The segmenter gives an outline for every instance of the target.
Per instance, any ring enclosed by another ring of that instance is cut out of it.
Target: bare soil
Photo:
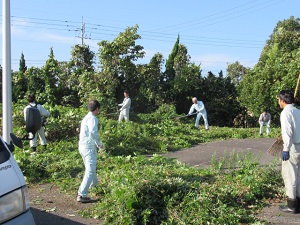
[[[37,225],[94,225],[101,224],[101,221],[96,219],[90,218],[84,218],[78,213],[82,210],[91,208],[93,203],[87,203],[83,204],[76,201],[76,192],[74,195],[70,195],[60,191],[59,187],[52,184],[46,183],[48,184],[29,186],[29,191],[31,206],[31,210]],[[98,201],[100,199],[95,199],[94,202]]]
[[[94,225],[101,224],[103,221],[92,218],[84,218],[78,213],[82,210],[92,208],[93,203],[88,203],[84,204],[76,202],[76,192],[73,196],[60,191],[58,187],[52,184],[43,184],[39,185],[29,186],[29,192],[31,203],[31,209],[37,225]],[[167,153],[165,156],[175,158],[182,162],[195,167],[203,166],[204,167],[208,166],[212,155],[215,154],[217,158],[224,156],[224,152],[230,153],[232,151],[242,154],[244,154],[250,151],[255,155],[260,156],[260,164],[264,165],[267,164],[275,158],[267,154],[266,151],[276,139],[269,138],[260,138],[258,139],[242,139],[223,141],[219,141],[198,145],[188,149],[184,149],[180,151]],[[257,217],[267,222],[267,224],[281,225],[300,225],[300,214],[290,214],[282,213],[278,208],[280,204],[285,204],[282,202],[270,202],[269,206],[263,209],[261,213],[257,215]],[[95,199],[95,201],[101,201],[101,199]]]

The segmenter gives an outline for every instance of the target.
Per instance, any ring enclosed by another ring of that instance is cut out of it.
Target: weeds
[[[165,106],[155,114],[147,115],[137,115],[136,122],[122,123],[100,116],[99,132],[101,137],[107,149],[99,154],[97,172],[101,179],[99,185],[90,192],[102,200],[94,204],[92,209],[81,212],[82,216],[98,218],[105,221],[104,224],[225,224],[240,224],[259,223],[254,215],[267,200],[281,195],[282,180],[275,163],[261,168],[258,163],[259,157],[255,157],[250,153],[244,156],[235,153],[225,154],[218,160],[215,154],[212,158],[212,166],[206,169],[189,167],[173,159],[163,157],[158,154],[168,151],[172,151],[205,142],[235,138],[258,138],[258,128],[238,128],[215,127],[211,126],[209,131],[191,129],[192,122],[188,119],[179,121],[172,120],[174,113],[173,109]],[[75,194],[82,178],[84,170],[82,160],[77,148],[80,119],[85,115],[86,110],[73,111],[67,107],[55,108],[56,117],[50,119],[47,128],[49,140],[47,151],[39,147],[36,156],[29,153],[25,150],[29,148],[28,143],[24,143],[24,149],[16,149],[14,154],[29,183],[38,182],[52,182],[60,186],[63,191]],[[273,137],[277,137],[280,130],[273,127],[272,132]],[[21,127],[14,131],[20,135],[25,128]],[[20,112],[16,114],[15,120],[21,120]],[[15,124],[23,124],[19,121]]]

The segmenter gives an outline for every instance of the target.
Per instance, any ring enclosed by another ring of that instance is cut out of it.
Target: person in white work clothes
[[[24,118],[26,122],[26,114],[27,108],[34,107],[32,108],[36,108],[40,111],[41,117],[41,122],[45,118],[49,117],[50,116],[50,112],[44,108],[41,104],[37,104],[35,101],[35,95],[33,94],[29,94],[27,97],[28,104],[24,109]],[[37,131],[32,140],[30,140],[30,146],[33,152],[37,151],[36,150],[37,142],[37,136],[39,136],[40,142],[42,146],[44,146],[45,149],[47,145],[47,141],[45,135],[45,124],[42,122],[42,124],[41,128]],[[29,135],[32,136],[32,134]]]
[[[194,113],[195,110],[197,114],[195,123],[195,127],[198,128],[199,126],[199,121],[202,116],[203,118],[206,131],[207,130],[209,130],[208,120],[207,117],[207,113],[203,102],[202,101],[198,101],[196,97],[193,97],[192,100],[193,104],[190,109],[188,114],[186,115],[189,116]]]
[[[129,93],[126,89],[124,92],[124,97],[125,97],[122,103],[117,105],[122,107],[119,110],[120,113],[118,121],[120,122],[124,119],[125,121],[129,121],[129,113],[131,104],[131,100],[129,96]]]
[[[85,169],[84,176],[78,190],[77,201],[83,203],[87,203],[92,201],[90,197],[88,197],[89,189],[96,186],[98,184],[97,173],[97,157],[98,149],[102,149],[106,146],[100,141],[100,136],[98,130],[98,120],[96,116],[100,113],[100,103],[96,100],[91,100],[88,104],[88,108],[89,112],[83,119],[81,122],[79,140],[79,152],[82,157],[84,163]]]
[[[278,93],[278,103],[282,111],[280,115],[281,131],[283,141],[282,160],[282,167],[281,172],[285,187],[285,192],[287,199],[287,205],[280,205],[279,208],[282,211],[286,213],[299,213],[300,211],[300,166],[299,168],[300,162],[300,110],[295,107],[294,104],[295,101],[293,92],[290,90],[283,90]]]
[[[260,115],[259,119],[260,129],[260,135],[264,134],[263,133],[263,126],[266,126],[266,134],[269,135],[270,131],[271,116],[266,110]]]

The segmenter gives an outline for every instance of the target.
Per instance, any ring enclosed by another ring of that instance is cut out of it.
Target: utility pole
[[[9,146],[10,142],[10,134],[12,131],[12,87],[11,80],[12,82],[11,73],[11,30],[10,25],[11,27],[10,16],[10,0],[2,0],[2,17],[3,25],[2,29],[3,33],[2,48],[3,46],[2,53],[3,64],[2,85],[2,96],[3,110],[2,108],[3,114],[3,139]]]
[[[85,24],[83,20],[83,16],[82,18],[82,25],[80,31],[81,29],[81,36],[76,36],[80,38],[81,38],[81,46],[85,45],[84,44],[84,39],[91,39],[86,37],[85,36]]]
[[[83,47],[84,43],[84,37],[85,29],[85,25],[83,21],[83,16],[82,18],[82,22],[81,35],[81,40],[82,40],[81,44]]]

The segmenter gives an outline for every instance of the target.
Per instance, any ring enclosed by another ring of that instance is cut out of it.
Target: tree
[[[175,76],[175,70],[174,65],[175,67],[175,63],[174,61],[176,56],[178,52],[180,38],[179,36],[179,34],[175,43],[171,52],[171,53],[166,61],[166,69],[164,75],[165,73],[165,80],[167,84],[172,81],[174,80]],[[169,88],[167,85],[167,89]]]
[[[201,70],[200,66],[190,62],[190,58],[191,58],[185,45],[179,43],[179,36],[174,46],[173,50],[169,57],[169,63],[170,64],[166,63],[166,68],[173,64],[174,77],[170,80],[164,80],[168,89],[164,91],[165,95],[166,103],[171,103],[175,104],[176,109],[178,113],[186,112],[187,108],[190,104],[190,98],[196,94],[200,90],[203,79],[201,76]]]
[[[59,65],[60,71],[58,79],[58,94],[61,100],[61,104],[79,107],[81,103],[86,104],[86,101],[88,101],[87,93],[90,93],[88,89],[85,88],[84,84],[80,86],[80,80],[87,74],[91,74],[92,77],[95,72],[94,63],[95,53],[90,50],[89,46],[85,45],[76,45],[72,47],[71,54],[71,60],[68,62],[60,62]],[[84,100],[80,101],[80,95],[84,96]],[[79,90],[82,86],[83,90]]]
[[[44,78],[44,87],[43,91],[42,88],[40,94],[39,99],[43,102],[47,102],[51,104],[60,104],[61,100],[61,99],[58,95],[58,88],[57,90],[59,80],[58,79],[61,72],[58,61],[56,60],[53,52],[53,48],[51,46],[49,57],[46,62],[45,66],[42,67],[42,71],[43,73],[42,77]]]
[[[260,56],[259,61],[251,71],[246,75],[241,83],[241,92],[240,94],[241,104],[247,108],[249,112],[257,118],[265,107],[271,114],[273,121],[279,123],[279,115],[280,109],[279,109],[276,97],[278,92],[283,89],[290,89],[294,90],[300,70],[300,27],[299,18],[290,17],[289,19],[278,22],[272,34],[266,44]]]
[[[226,71],[227,71],[227,75],[232,81],[237,87],[245,75],[246,74],[249,72],[250,68],[247,68],[242,65],[237,61],[236,62],[231,64],[226,64],[228,65]]]
[[[23,52],[21,55],[19,66],[19,72],[24,72],[22,73],[26,72],[27,68],[25,58]]]
[[[204,79],[201,91],[198,95],[205,105],[207,110],[209,122],[211,124],[219,126],[232,126],[234,119],[241,109],[240,105],[238,101],[238,94],[234,85],[229,77],[224,77],[223,73],[224,72],[220,71],[217,77],[210,71]]]
[[[97,79],[99,87],[98,88],[101,101],[106,103],[106,107],[110,108],[114,107],[116,100],[123,99],[123,93],[124,89],[128,89],[131,97],[135,96],[139,89],[140,85],[140,81],[138,72],[137,67],[134,62],[143,57],[145,53],[142,46],[136,45],[136,41],[142,37],[137,33],[138,27],[137,25],[135,26],[126,28],[125,31],[120,33],[112,42],[106,41],[102,41],[98,43],[99,47],[99,59],[101,67],[101,72],[97,75],[99,76]]]
[[[85,45],[74,45],[76,46],[72,47],[71,54],[72,57],[70,61],[70,65],[72,69],[72,70],[76,71],[77,74],[79,74],[84,71],[91,72],[95,71],[94,70],[94,65],[93,67],[95,54],[94,52],[90,50],[89,46]]]
[[[19,71],[12,74],[12,79],[13,83],[12,88],[12,98],[14,102],[16,102],[20,99],[23,99],[26,94],[27,90],[27,86],[28,80],[26,76],[25,75],[26,70],[27,72],[27,68],[25,58],[23,53],[22,52],[21,57],[19,63]]]
[[[161,69],[164,61],[161,53],[156,53],[151,59],[149,63],[145,65],[137,65],[138,72],[140,79],[140,86],[137,94],[135,98],[135,109],[137,112],[148,113],[154,112],[157,108],[163,104],[164,100],[163,96],[164,96],[162,88],[163,75]]]
[[[40,68],[34,67],[30,67],[25,73],[24,75],[27,79],[27,91],[26,95],[30,93],[34,93],[38,96],[44,89],[44,79],[42,75],[42,71]]]

